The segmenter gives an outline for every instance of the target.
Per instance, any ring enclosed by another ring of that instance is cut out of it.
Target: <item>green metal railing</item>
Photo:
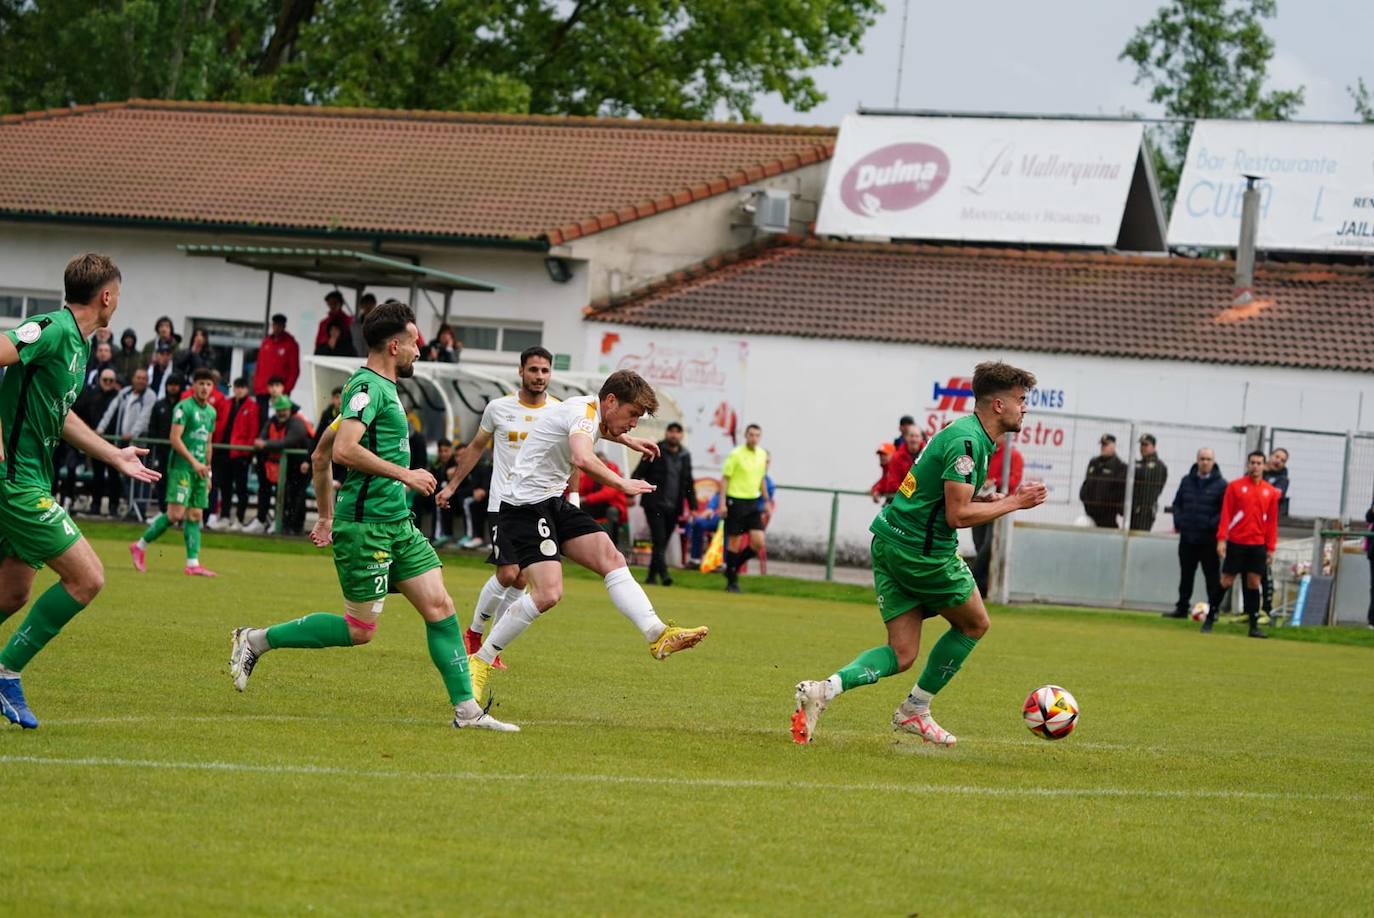
[[[871,498],[871,493],[867,491],[776,484],[774,489],[806,493],[831,494],[831,503],[825,571],[825,581],[833,580],[837,542],[839,507],[839,500],[842,495]]]

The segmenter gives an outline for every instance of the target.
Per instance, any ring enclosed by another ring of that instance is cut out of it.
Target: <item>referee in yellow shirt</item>
[[[736,593],[741,592],[738,582],[738,568],[764,549],[765,540],[760,503],[764,481],[770,461],[768,452],[760,447],[761,427],[751,423],[745,430],[745,443],[731,451],[723,465],[721,490],[726,500],[726,591]],[[747,540],[739,538],[747,534]]]

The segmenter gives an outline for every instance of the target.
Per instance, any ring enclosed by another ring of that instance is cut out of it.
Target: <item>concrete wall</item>
[[[737,189],[650,217],[631,222],[555,248],[552,253],[585,261],[591,300],[627,294],[649,282],[722,253],[735,251],[754,241],[759,234],[750,227],[735,226],[751,219],[739,209],[746,195]],[[752,183],[755,187],[785,189],[793,194],[791,232],[802,233],[815,219],[829,162],[808,166]]]
[[[1210,426],[1215,430],[1161,437],[1160,451],[1167,454],[1172,473],[1161,503],[1171,500],[1179,476],[1186,472],[1195,448],[1234,425],[1259,424],[1314,429],[1374,429],[1374,375],[1030,353],[1001,349],[981,350],[775,336],[646,330],[622,326],[628,333],[647,333],[665,345],[715,339],[723,351],[747,338],[748,356],[741,421],[762,424],[764,445],[773,453],[773,476],[778,483],[865,490],[878,478],[875,447],[896,434],[897,418],[908,413],[933,430],[962,414],[933,397],[933,386],[970,374],[976,362],[1000,357],[1034,371],[1053,406],[1033,408],[1027,423],[1028,436],[1040,423],[1042,432],[1066,427],[1069,413]],[[778,537],[823,546],[829,521],[830,498],[823,495],[786,495],[774,524]],[[864,551],[874,506],[864,498],[842,498],[840,540],[861,555]],[[1024,518],[1069,521],[1077,514],[1077,478],[1065,478],[1051,495],[1070,516],[1054,515],[1049,504]],[[1314,493],[1311,457],[1294,454],[1294,514],[1303,507],[1298,495]],[[610,323],[587,322],[587,366],[594,366],[604,332],[618,328]],[[1098,424],[1074,422],[1086,439],[1084,461],[1096,451]],[[1242,472],[1239,459],[1223,460],[1223,471],[1233,478]],[[1352,497],[1353,504],[1369,500],[1367,482]],[[1117,430],[1123,452],[1132,452],[1125,428]],[[1171,520],[1161,513],[1155,527],[1167,529]],[[1029,460],[1040,446],[1021,445]],[[1338,476],[1322,486],[1339,491]],[[1231,433],[1235,453],[1244,438]]]

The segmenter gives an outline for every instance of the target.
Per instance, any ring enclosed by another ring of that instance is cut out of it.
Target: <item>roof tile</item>
[[[1180,258],[804,240],[787,237],[753,250],[719,257],[664,279],[619,302],[593,304],[587,315],[594,320],[662,328],[882,341],[886,342],[1367,372],[1374,369],[1374,268],[1268,263],[1256,269],[1255,304],[1234,308],[1234,263]]]
[[[834,129],[601,118],[581,118],[133,100],[0,117],[0,216],[194,223],[391,234],[563,241],[737,187],[746,171],[760,175],[826,159],[834,149]],[[615,213],[611,221],[593,215]]]

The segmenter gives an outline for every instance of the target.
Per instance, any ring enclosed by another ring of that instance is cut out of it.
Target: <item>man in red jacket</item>
[[[295,338],[286,331],[286,315],[276,314],[271,319],[271,331],[263,340],[260,346],[254,376],[253,390],[257,397],[259,416],[266,417],[270,414],[268,383],[274,377],[281,377],[284,383],[284,392],[289,395],[293,390],[300,371],[299,345]]]
[[[875,487],[880,494],[888,496],[895,494],[927,443],[925,433],[917,426],[913,425],[905,428],[904,439],[904,448],[899,448],[886,464],[881,482]]]
[[[616,547],[620,546],[619,535],[622,525],[628,521],[628,501],[625,493],[617,489],[597,483],[590,475],[581,475],[579,489],[581,508],[595,519],[605,521],[604,525]],[[619,474],[620,469],[600,452],[598,456],[615,474]]]
[[[325,302],[328,310],[326,316],[320,321],[314,346],[317,348],[328,340],[329,326],[334,325],[339,326],[342,340],[351,344],[352,340],[351,330],[354,317],[344,311],[345,301],[343,294],[337,290],[332,290],[325,297]],[[288,392],[292,388],[288,385]]]
[[[227,521],[229,528],[240,529],[244,525],[248,507],[248,479],[254,460],[253,444],[262,429],[257,401],[251,396],[247,380],[241,376],[234,381],[232,397],[224,414],[228,445],[247,448],[215,449],[216,460],[223,454],[226,473],[224,477],[222,519]],[[237,498],[237,514],[233,511]]]
[[[1247,476],[1230,482],[1224,494],[1217,534],[1217,550],[1223,561],[1221,584],[1223,588],[1231,588],[1238,574],[1244,574],[1243,603],[1249,619],[1249,637],[1267,638],[1258,625],[1262,577],[1276,550],[1279,491],[1263,479],[1266,457],[1263,452],[1253,451],[1247,457]],[[1203,633],[1211,633],[1217,606],[1212,605],[1202,627]]]

